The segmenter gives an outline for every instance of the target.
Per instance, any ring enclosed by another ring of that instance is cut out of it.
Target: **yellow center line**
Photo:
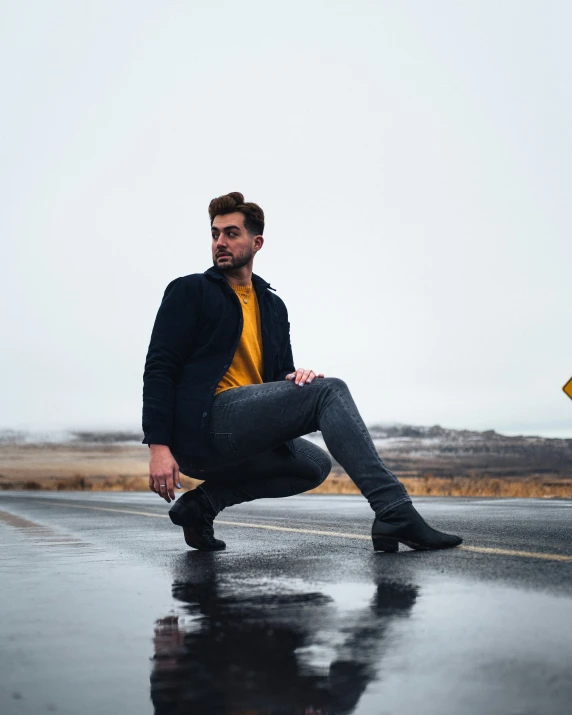
[[[553,554],[540,552],[532,552],[517,550],[510,550],[492,547],[481,547],[465,545],[465,546],[456,547],[463,550],[485,554],[506,555],[547,560],[551,561],[572,562],[572,556],[570,555]]]
[[[247,522],[229,521],[217,519],[216,524],[250,528],[262,529],[274,531],[298,533],[370,541],[371,537],[367,535],[343,532],[276,526]],[[520,550],[513,550],[491,547],[485,547],[465,545],[454,547],[458,550],[484,554],[512,556],[563,562],[572,562],[572,555],[553,554],[540,552],[532,552]],[[44,501],[63,507],[113,512],[160,518],[170,518],[165,514],[112,507],[102,507],[64,503],[51,500]]]
[[[218,520],[215,522],[218,524],[238,526],[249,528],[256,528],[277,531],[301,533],[307,534],[329,536],[370,541],[372,537],[364,535],[352,533],[301,528],[285,527],[245,522],[233,522]]]

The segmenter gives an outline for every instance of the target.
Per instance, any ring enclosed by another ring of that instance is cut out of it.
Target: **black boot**
[[[428,550],[449,548],[457,546],[462,543],[462,538],[455,535],[444,533],[433,528],[423,519],[410,502],[406,502],[384,513],[381,518],[375,517],[372,528],[372,540],[375,551],[398,552],[399,542],[417,550]]]
[[[224,541],[214,538],[214,532],[213,521],[216,513],[204,492],[199,487],[184,494],[176,500],[169,512],[169,516],[175,525],[182,526],[185,540],[190,547],[204,551],[211,551],[225,549],[226,545]]]

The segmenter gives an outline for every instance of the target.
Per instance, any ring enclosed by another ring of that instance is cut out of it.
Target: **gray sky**
[[[0,428],[136,427],[140,424],[142,372],[153,321],[166,284],[175,277],[205,270],[212,264],[207,208],[211,197],[237,190],[263,207],[267,216],[266,241],[253,269],[275,287],[289,309],[295,365],[345,379],[367,424],[390,421],[572,438],[572,402],[560,389],[572,375],[572,192],[571,5],[567,1],[486,1],[292,0],[288,3],[155,0],[4,2],[0,24],[2,241],[0,275],[2,322]]]

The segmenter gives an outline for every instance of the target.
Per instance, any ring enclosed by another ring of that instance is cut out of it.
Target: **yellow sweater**
[[[229,284],[239,297],[242,306],[244,323],[241,337],[230,367],[218,385],[215,392],[215,396],[221,392],[233,388],[251,384],[262,384],[263,366],[262,341],[259,306],[254,288],[250,282],[249,286],[240,286]],[[243,299],[247,299],[246,304]]]

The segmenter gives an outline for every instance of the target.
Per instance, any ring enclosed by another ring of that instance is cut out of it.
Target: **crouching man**
[[[205,482],[176,500],[169,513],[172,523],[182,527],[187,545],[200,550],[225,549],[225,543],[214,536],[214,518],[226,507],[261,498],[291,496],[314,488],[324,481],[331,469],[330,455],[302,436],[320,430],[329,451],[359,488],[375,514],[371,532],[374,550],[396,552],[400,542],[420,551],[458,546],[463,539],[431,528],[414,508],[406,489],[381,460],[344,380],[293,365],[287,308],[267,281],[253,273],[253,260],[264,244],[264,213],[258,205],[245,202],[242,194],[235,192],[212,200],[209,207],[213,266],[204,272],[176,278],[167,287],[154,324],[144,370],[143,403],[143,443],[150,445],[150,489],[168,501],[174,500],[180,472]]]

